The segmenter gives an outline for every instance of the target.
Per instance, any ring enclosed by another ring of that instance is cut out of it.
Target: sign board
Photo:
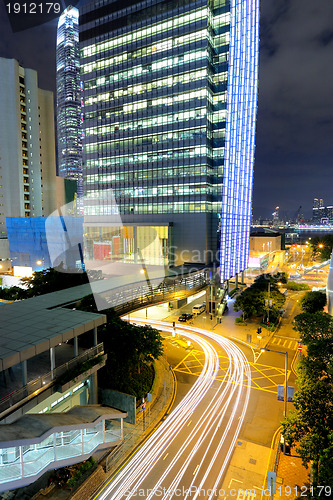
[[[288,393],[287,397],[288,397],[287,401],[289,402],[293,402],[295,390],[296,389],[292,386],[288,386]]]
[[[271,471],[267,471],[267,488],[269,491],[270,495],[275,494],[276,494],[276,479],[277,475],[276,473]],[[272,492],[271,490],[272,487]]]
[[[284,385],[278,385],[278,393],[277,397],[278,401],[284,401]]]
[[[147,400],[148,402],[152,402],[152,394],[151,393],[147,393]]]

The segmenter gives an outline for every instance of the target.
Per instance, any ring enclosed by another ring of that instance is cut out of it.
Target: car
[[[192,308],[192,314],[197,315],[198,315],[205,311],[206,310],[206,306],[205,304],[202,304],[198,305],[194,305]]]
[[[184,313],[179,316],[178,321],[183,322],[185,322],[193,318],[193,314],[188,313]]]

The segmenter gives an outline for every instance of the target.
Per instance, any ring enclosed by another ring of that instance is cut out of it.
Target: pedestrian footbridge
[[[0,492],[28,485],[48,470],[78,463],[89,458],[96,450],[110,447],[121,443],[123,439],[123,427],[122,422],[128,413],[103,405],[87,405],[85,406],[77,406],[65,413],[33,414],[27,414],[12,424],[0,424]]]

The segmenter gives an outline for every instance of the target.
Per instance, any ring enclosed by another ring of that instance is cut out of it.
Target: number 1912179
[[[13,3],[7,3],[6,6],[8,14],[59,14],[61,11],[61,7],[60,3],[47,2],[43,3],[21,3],[15,2]]]

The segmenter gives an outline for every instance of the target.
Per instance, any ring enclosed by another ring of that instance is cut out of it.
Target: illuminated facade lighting
[[[59,19],[57,33],[56,66],[57,100],[57,129],[58,151],[58,171],[60,176],[77,181],[77,190],[79,202],[81,202],[83,195],[82,160],[81,115],[81,103],[79,49],[79,30],[78,21],[79,13],[77,9],[73,7],[68,7],[62,14]]]
[[[84,150],[85,222],[92,243],[103,239],[103,231],[94,226],[95,216],[108,218],[114,209],[104,193],[111,188],[122,220],[126,227],[170,225],[166,245],[175,249],[173,258],[168,251],[169,263],[198,262],[209,264],[216,261],[220,248],[219,228],[221,229],[222,281],[246,268],[248,257],[257,90],[259,1],[198,0],[193,3],[187,0],[167,1],[156,4],[151,0],[144,4],[134,1],[110,3],[104,0],[81,7],[80,23],[81,76],[84,92]],[[117,238],[109,232],[105,239]],[[118,250],[123,237],[119,234]]]
[[[259,0],[246,1],[242,0],[232,0],[231,6],[228,94],[228,108],[226,130],[221,226],[221,281],[227,280],[248,267],[248,255],[250,231],[254,154],[255,144],[255,131],[257,100],[258,74],[259,14]]]

